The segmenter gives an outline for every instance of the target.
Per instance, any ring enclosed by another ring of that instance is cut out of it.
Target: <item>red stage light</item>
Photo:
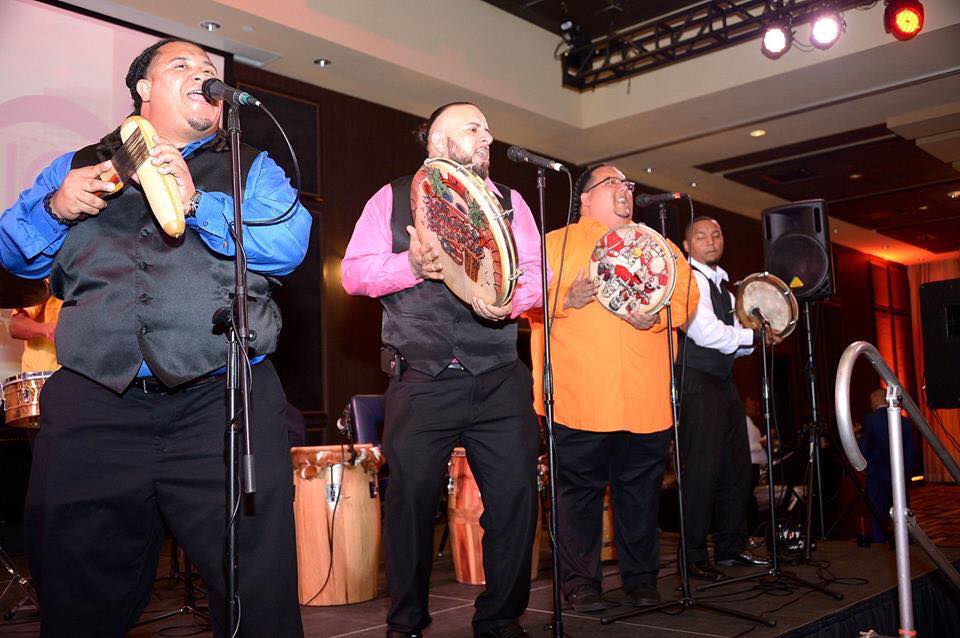
[[[913,38],[922,30],[924,21],[924,11],[923,6],[918,0],[888,0],[884,15],[885,30],[899,40],[904,41]]]

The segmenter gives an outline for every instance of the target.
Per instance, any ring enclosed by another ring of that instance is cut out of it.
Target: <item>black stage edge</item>
[[[894,554],[885,544],[859,549],[853,541],[821,541],[812,557],[819,567],[785,563],[785,567],[812,581],[825,577],[838,578],[829,585],[845,595],[843,602],[834,600],[802,587],[792,591],[757,589],[752,582],[701,595],[705,600],[778,620],[774,629],[733,618],[728,619],[694,609],[681,615],[654,613],[609,626],[600,625],[600,615],[564,613],[564,625],[570,635],[597,638],[736,638],[855,638],[861,630],[874,629],[886,636],[898,636]],[[911,548],[915,617],[919,638],[951,638],[960,636],[960,600],[918,547]],[[384,620],[388,604],[382,572],[379,597],[369,602],[341,607],[301,607],[307,638],[380,638],[385,634]],[[433,624],[425,631],[425,638],[469,638],[474,599],[482,588],[457,584],[449,557],[435,562],[430,596]],[[550,638],[543,628],[550,620],[552,607],[549,554],[543,541],[539,577],[532,582],[530,604],[521,621],[533,638]],[[169,547],[163,551],[154,595],[144,619],[183,604],[183,585],[169,589]],[[194,618],[179,616],[132,630],[128,638],[188,635],[210,637],[210,631],[195,632]],[[658,583],[663,598],[674,597],[678,579],[676,571],[676,533],[663,534],[662,569]],[[12,624],[0,622],[0,636],[39,637],[39,624],[23,615]],[[623,599],[615,563],[604,565],[604,594],[612,600]],[[945,553],[959,564],[960,548],[945,548]],[[746,574],[752,570],[729,568],[731,576]],[[25,568],[22,555],[14,561]],[[607,613],[628,609],[622,606]]]

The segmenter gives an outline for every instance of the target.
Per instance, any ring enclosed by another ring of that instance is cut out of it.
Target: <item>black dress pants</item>
[[[475,602],[474,631],[478,633],[513,623],[525,610],[529,596],[532,547],[536,526],[537,504],[537,463],[539,436],[532,406],[532,380],[530,370],[519,361],[477,376],[450,367],[435,377],[410,369],[392,380],[385,396],[384,451],[390,466],[390,486],[386,498],[385,542],[388,586],[392,602],[386,619],[390,630],[412,632],[429,625],[428,592],[433,556],[433,523],[453,447],[463,445],[485,504],[480,522],[484,530],[482,554],[487,586]]]
[[[614,537],[623,588],[627,593],[655,586],[659,565],[658,516],[661,484],[667,461],[672,430],[648,434],[636,434],[624,431],[606,433],[578,430],[555,423],[554,438],[557,455],[556,480],[558,507],[558,541],[561,585],[564,596],[568,597],[582,586],[601,591],[602,512],[605,488],[610,483],[614,525]]]
[[[685,525],[688,548],[688,562],[700,562],[708,559],[706,537],[712,523],[716,557],[723,558],[737,555],[745,549],[747,536],[747,515],[752,492],[752,470],[744,408],[732,379],[723,379],[688,367],[684,373],[680,423],[680,440],[683,470]]]
[[[207,589],[215,636],[225,636],[225,587],[224,552],[227,471],[225,459],[226,397],[224,378],[170,394],[147,394],[135,387],[120,395],[70,370],[61,369],[46,382],[41,397],[41,426],[34,453],[25,513],[28,559],[40,598],[41,634],[44,638],[120,638],[136,622],[149,601],[166,524],[197,569]],[[248,638],[303,636],[297,596],[296,554],[292,502],[292,471],[284,417],[285,397],[271,362],[254,365],[251,422],[257,477],[254,508],[243,507],[238,517],[238,586],[241,614],[240,635]]]

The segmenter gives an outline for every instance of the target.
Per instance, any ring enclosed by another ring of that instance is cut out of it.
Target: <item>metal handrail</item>
[[[918,526],[912,513],[907,508],[902,439],[901,406],[905,409],[915,425],[956,480],[960,484],[960,468],[931,428],[910,396],[903,391],[899,380],[873,345],[863,341],[856,341],[846,348],[838,366],[835,385],[835,406],[839,433],[846,455],[855,469],[862,472],[868,465],[858,446],[852,424],[849,399],[849,388],[853,367],[858,357],[863,354],[887,384],[887,416],[889,436],[893,503],[890,514],[894,521],[894,534],[896,557],[898,595],[901,627],[900,636],[915,636],[911,591],[908,533],[918,542],[945,575],[960,591],[960,575],[947,558]]]

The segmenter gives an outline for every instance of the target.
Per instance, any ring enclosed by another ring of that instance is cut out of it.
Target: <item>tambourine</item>
[[[499,201],[482,179],[466,167],[449,159],[429,158],[414,176],[411,186],[411,208],[414,224],[421,243],[429,243],[439,250],[445,283],[454,295],[469,304],[475,296],[492,305],[503,306],[511,301],[520,273],[518,255],[510,224],[511,211],[504,211]]]
[[[631,311],[639,313],[656,313],[671,299],[676,283],[676,258],[667,241],[658,233],[645,225],[632,223],[611,230],[597,242],[590,261],[590,278],[598,287],[596,298],[601,305],[619,316],[624,317]]]
[[[758,331],[761,327],[761,319],[755,315],[757,310],[768,323],[772,333],[783,339],[791,334],[798,322],[799,312],[797,301],[792,291],[781,279],[767,272],[751,274],[738,283],[735,298],[735,310],[742,325],[747,328]]]

